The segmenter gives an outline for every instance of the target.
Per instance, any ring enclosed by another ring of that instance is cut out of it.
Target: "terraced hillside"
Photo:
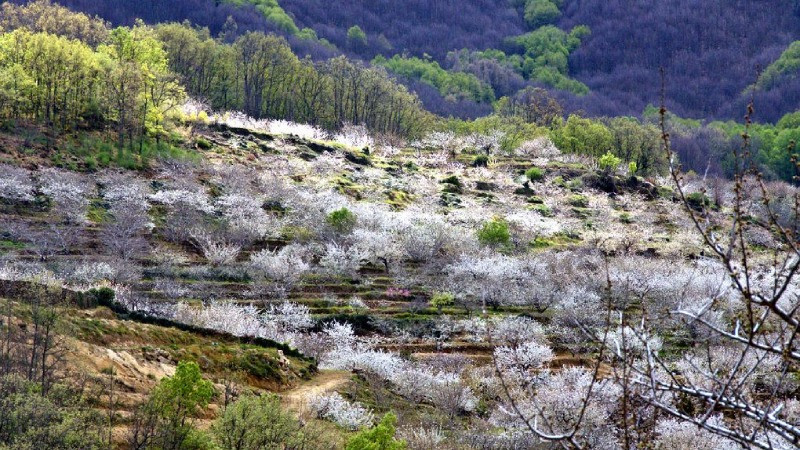
[[[602,327],[611,308],[625,321],[659,316],[657,346],[675,362],[694,349],[702,329],[672,316],[687,301],[727,298],[726,273],[707,256],[677,193],[664,180],[640,178],[607,155],[599,159],[562,153],[545,137],[527,142],[514,152],[501,152],[492,136],[431,134],[424,140],[397,147],[374,140],[358,126],[330,136],[310,126],[221,116],[185,124],[184,160],[164,159],[139,172],[107,170],[89,173],[48,167],[47,144],[25,151],[9,145],[2,171],[2,278],[7,283],[44,283],[77,292],[107,288],[114,294],[113,310],[68,308],[64,322],[79,352],[73,362],[99,377],[111,367],[120,374],[128,405],[179,361],[196,361],[224,393],[228,376],[253,389],[279,391],[301,384],[287,393],[285,403],[314,417],[338,423],[338,437],[375,422],[375,414],[393,411],[399,414],[402,434],[418,448],[426,448],[438,434],[421,439],[422,430],[456,436],[453,448],[473,448],[484,440],[512,446],[515,438],[492,431],[493,416],[480,408],[502,405],[489,381],[508,350],[531,352],[528,374],[540,374],[560,392],[559,377],[581,377],[579,383],[602,380],[602,389],[613,389],[614,367],[596,333],[628,333]],[[703,180],[688,176],[683,190],[690,206],[721,227],[727,226],[731,202],[726,185],[702,192]],[[767,262],[778,245],[776,235],[753,228],[746,236],[752,261]],[[587,440],[612,432],[605,418],[587,427]],[[115,427],[122,443],[131,410],[121,407]],[[755,199],[749,207],[755,224],[763,215]],[[215,415],[213,405],[198,422],[209,424]],[[81,169],[81,161],[58,158],[61,163]],[[6,295],[23,304],[26,296]],[[613,401],[601,407],[616,412]]]

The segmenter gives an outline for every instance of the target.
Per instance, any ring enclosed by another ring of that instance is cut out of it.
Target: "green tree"
[[[604,154],[612,149],[613,137],[609,129],[602,123],[575,115],[570,115],[565,124],[552,132],[551,137],[555,145],[563,152],[574,153],[598,157]]]
[[[368,42],[366,34],[358,25],[354,25],[348,29],[347,34],[348,43],[352,46],[360,47],[361,46],[367,46]]]
[[[385,415],[381,420],[379,424],[372,428],[360,432],[349,440],[346,446],[346,450],[403,450],[407,448],[407,443],[403,440],[397,440],[395,437],[397,417],[391,412]]]
[[[131,427],[130,444],[133,449],[158,448],[177,450],[183,448],[184,443],[195,434],[192,420],[200,411],[208,405],[214,394],[213,383],[203,379],[199,366],[194,362],[179,362],[174,375],[161,380],[146,403],[137,410]]]
[[[600,168],[604,173],[609,174],[615,172],[617,168],[621,163],[621,159],[609,151],[600,157],[598,161],[598,164]]]
[[[227,408],[223,414],[213,425],[213,432],[224,449],[239,450],[254,450],[278,448],[290,449],[299,447],[306,439],[300,422],[290,413],[282,409],[278,397],[274,395],[255,396],[248,395],[241,398]]]
[[[558,6],[550,0],[528,0],[525,6],[524,13],[524,17],[528,25],[534,29],[544,25],[550,24],[554,22],[560,17],[561,13]]]
[[[430,304],[433,307],[437,309],[438,313],[442,313],[443,308],[454,305],[455,301],[454,295],[448,292],[437,292],[431,297]]]

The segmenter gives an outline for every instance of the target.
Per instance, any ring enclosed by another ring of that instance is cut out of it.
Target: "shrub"
[[[459,178],[455,175],[451,175],[441,180],[441,183],[455,186],[459,188],[463,187],[463,186]]]
[[[580,208],[585,208],[589,206],[589,202],[587,197],[579,194],[569,196],[568,203],[572,206]]]
[[[636,162],[635,161],[631,161],[628,165],[628,174],[632,176],[637,172],[638,168],[638,166]]]
[[[598,163],[600,167],[603,172],[608,173],[613,173],[616,169],[621,163],[621,159],[609,151],[600,157]]]
[[[686,202],[689,207],[695,210],[700,211],[710,206],[712,202],[704,193],[700,192],[694,192],[686,195]]]
[[[286,447],[295,448],[305,440],[302,424],[290,413],[281,408],[279,397],[272,395],[264,395],[259,397],[247,394],[228,407],[212,427],[212,431],[223,448],[247,450],[255,450],[269,448],[282,448]]]
[[[531,181],[538,181],[544,178],[544,172],[542,169],[535,167],[531,167],[533,168],[528,169],[525,173],[526,178]]]
[[[438,310],[439,313],[441,313],[443,308],[448,306],[452,306],[455,301],[454,295],[448,292],[436,292],[432,297],[430,301],[430,305]]]
[[[213,146],[211,142],[203,137],[198,137],[196,141],[196,146],[198,149],[207,150],[211,149]]]
[[[371,450],[375,449],[386,450],[403,450],[407,448],[407,443],[403,440],[399,440],[395,439],[396,424],[397,420],[396,416],[390,412],[383,417],[378,425],[373,428],[360,432],[347,442],[346,450]]]
[[[349,210],[343,207],[328,214],[326,221],[331,228],[340,233],[348,233],[352,231],[356,224],[357,220],[355,215]]]
[[[484,155],[478,155],[473,159],[472,164],[473,167],[487,167],[489,162],[489,160],[488,156]]]
[[[498,246],[509,245],[511,236],[509,230],[508,223],[502,219],[493,219],[485,223],[478,232],[478,239],[482,245]]]
[[[538,204],[533,207],[533,210],[537,212],[544,217],[552,217],[555,215],[554,214],[551,208],[544,204]]]
[[[309,408],[314,411],[320,419],[328,419],[345,428],[351,430],[356,430],[373,423],[374,417],[371,411],[356,403],[352,403],[343,398],[340,394],[335,392],[331,394],[318,396],[309,399]]]

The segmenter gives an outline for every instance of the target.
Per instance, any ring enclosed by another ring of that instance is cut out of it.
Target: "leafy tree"
[[[794,76],[800,69],[800,41],[795,41],[789,45],[785,51],[781,54],[779,58],[769,65],[760,76],[756,87],[768,90],[775,86],[779,82],[782,77],[789,76]]]
[[[453,72],[443,69],[437,62],[414,57],[409,58],[396,55],[389,60],[380,55],[373,60],[373,64],[382,66],[403,77],[417,79],[436,88],[443,96],[458,99],[468,98],[478,102],[494,102],[494,93],[491,87],[482,82],[474,75],[461,72]]]
[[[391,412],[385,415],[375,427],[360,432],[348,441],[346,446],[346,450],[403,450],[407,448],[407,443],[403,440],[399,440],[395,439],[397,417]]]
[[[194,433],[192,419],[199,411],[207,406],[214,394],[213,383],[203,379],[198,364],[193,362],[180,362],[173,376],[164,378],[156,387],[147,402],[138,409],[134,417],[131,429],[130,444],[133,449],[141,449],[154,447],[168,449],[179,449]]]
[[[351,45],[356,47],[361,46],[366,46],[368,42],[366,34],[358,25],[354,25],[348,29],[347,33],[347,37],[348,41]]]
[[[600,157],[598,161],[598,164],[602,171],[606,173],[613,173],[616,169],[621,163],[621,159],[619,158],[609,151]]]
[[[613,142],[613,136],[607,127],[601,123],[593,120],[580,117],[576,115],[570,115],[568,119],[564,125],[554,131],[551,135],[553,142],[560,150],[565,152],[583,154],[598,157],[611,150]]]
[[[448,292],[437,292],[431,297],[430,304],[433,308],[434,306],[441,315],[443,308],[454,305],[455,301],[454,295]]]
[[[558,6],[550,0],[528,0],[525,6],[524,13],[524,17],[528,25],[534,29],[544,25],[553,23],[560,17],[561,13]]]

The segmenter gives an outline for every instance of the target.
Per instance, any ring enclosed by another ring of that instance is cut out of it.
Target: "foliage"
[[[213,383],[203,379],[197,363],[181,361],[178,365],[173,376],[162,379],[151,394],[147,402],[138,409],[133,419],[130,436],[130,443],[135,448],[150,447],[179,448],[195,433],[191,421],[204,408],[208,405],[214,394]]]
[[[257,10],[263,14],[266,19],[278,26],[279,29],[290,34],[296,34],[300,31],[297,26],[289,15],[282,9],[277,0],[223,0],[240,6],[243,4],[249,3],[254,5]]]
[[[399,76],[417,79],[438,89],[443,96],[458,99],[468,98],[474,101],[491,103],[495,98],[492,88],[481,81],[475,75],[459,72],[453,72],[443,69],[437,62],[414,57],[405,57],[396,55],[389,59],[379,56],[374,59],[372,63],[385,67]]]
[[[435,308],[441,313],[443,308],[448,307],[454,305],[455,301],[455,296],[448,292],[436,292],[431,298],[429,302],[431,306]]]
[[[598,164],[601,170],[607,173],[612,173],[616,171],[620,164],[621,164],[622,160],[609,151],[603,155],[598,159]]]
[[[348,29],[347,33],[347,37],[348,41],[351,45],[358,46],[367,46],[368,42],[366,34],[359,26],[355,25]]]
[[[227,407],[212,427],[212,432],[223,449],[254,450],[273,448],[300,449],[315,444],[317,439],[321,438],[310,425],[301,423],[293,414],[283,408],[278,397],[272,394],[258,395],[244,395]]]
[[[570,115],[565,124],[552,132],[551,137],[554,143],[562,152],[569,153],[574,153],[599,157],[612,149],[613,141],[613,136],[610,130],[600,122],[574,115]]]
[[[508,39],[508,44],[517,47],[524,58],[522,62],[521,70],[526,79],[536,80],[559,89],[568,91],[578,95],[586,95],[590,89],[582,83],[568,77],[568,58],[571,52],[578,48],[582,39],[589,35],[589,27],[581,26],[575,27],[568,33],[554,26],[547,25],[539,28],[534,31]]]
[[[477,234],[478,239],[483,245],[494,246],[507,246],[510,242],[511,236],[508,224],[505,220],[496,218],[484,223],[478,231]]]
[[[539,181],[543,179],[545,174],[543,169],[537,167],[533,167],[525,171],[525,176],[528,180],[533,181]]]
[[[70,397],[80,395],[62,385],[60,394],[49,395],[42,392],[41,385],[13,375],[0,376],[0,419],[4,425],[0,429],[0,447],[18,449],[53,448],[99,448],[103,447],[102,426],[103,418],[89,410],[83,402],[70,401]]]
[[[395,426],[397,419],[393,413],[387,413],[375,427],[361,432],[349,440],[346,446],[346,450],[402,450],[408,447],[404,441],[395,439]]]
[[[528,0],[525,5],[524,10],[524,16],[527,23],[533,30],[541,26],[553,23],[560,17],[561,13],[559,9],[559,5],[555,2],[550,0]]]
[[[343,207],[328,214],[326,220],[329,226],[339,233],[350,233],[356,225],[357,221],[356,215],[348,209]]]

